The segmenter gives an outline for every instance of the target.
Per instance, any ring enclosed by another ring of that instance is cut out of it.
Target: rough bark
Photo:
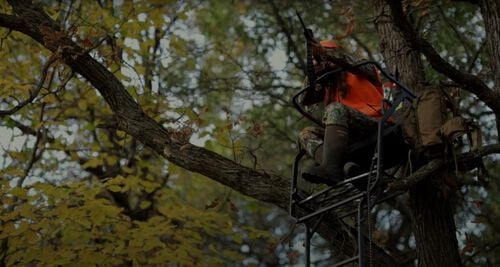
[[[463,266],[459,254],[456,236],[456,229],[450,199],[447,199],[441,194],[430,184],[424,182],[411,191],[410,205],[413,214],[414,232],[417,242],[418,266]]]
[[[412,213],[413,227],[417,245],[417,256],[419,266],[461,266],[460,258],[455,233],[455,225],[449,199],[438,198],[438,190],[426,181],[430,177],[426,177],[426,179],[416,185],[410,192],[410,208]],[[419,51],[415,49],[415,35],[411,41],[399,27],[404,13],[394,14],[403,11],[400,1],[373,0],[376,10],[375,24],[380,38],[380,46],[387,64],[392,70],[398,70],[401,80],[416,91],[423,90],[422,84],[426,83]],[[429,44],[419,40],[422,45]],[[393,5],[398,5],[397,11]],[[447,66],[445,63],[438,66]],[[411,27],[408,23],[404,26]]]
[[[403,6],[401,1],[393,0],[388,0],[387,3],[390,8],[391,16],[395,27],[400,34],[400,38],[405,40],[407,47],[423,55],[434,70],[442,74],[459,85],[464,89],[475,95],[490,108],[496,113],[500,113],[500,92],[491,90],[483,80],[473,74],[462,72],[443,59],[431,44],[425,39],[421,37],[419,33],[414,30],[414,26],[410,23],[403,10]],[[414,62],[410,62],[413,67]],[[400,55],[405,56],[402,52]]]
[[[379,37],[379,42],[380,50],[384,57],[384,60],[392,73],[398,74],[400,81],[409,86],[414,87],[424,80],[424,75],[422,62],[418,53],[411,48],[410,44],[404,41],[400,33],[393,28],[393,18],[390,13],[390,10],[383,0],[374,0],[375,8],[375,17],[374,21]]]
[[[479,1],[481,12],[483,19],[485,28],[486,36],[486,43],[488,55],[489,55],[491,71],[494,81],[494,85],[497,90],[500,90],[500,45],[500,3],[496,0],[483,0]]]
[[[480,8],[484,23],[486,35],[486,45],[488,54],[490,61],[491,74],[494,82],[494,88],[496,92],[500,92],[500,23],[500,3],[496,0],[484,0],[479,2]],[[496,116],[496,122],[497,132],[500,132],[500,117]],[[500,135],[499,138],[500,141]]]
[[[101,64],[95,60],[80,47],[65,36],[55,39],[49,36],[61,36],[61,30],[53,20],[43,12],[40,7],[33,6],[29,0],[10,0],[9,3],[13,8],[16,16],[0,14],[0,26],[23,33],[41,44],[59,57],[77,73],[83,76],[95,87],[110,106],[115,116],[117,127],[126,132],[164,157],[172,163],[188,170],[202,174],[243,194],[265,202],[271,203],[284,209],[288,209],[290,183],[289,179],[276,175],[248,168],[206,149],[189,144],[184,133],[172,130],[167,130],[145,113],[116,77]],[[331,242],[338,251],[346,255],[352,255],[353,247],[345,244],[346,236],[350,236],[350,230],[344,227],[330,215],[329,219],[324,220],[318,229],[318,233]],[[394,259],[382,250],[374,245],[374,260],[375,266],[396,266]],[[299,215],[305,215],[304,210],[299,210]]]

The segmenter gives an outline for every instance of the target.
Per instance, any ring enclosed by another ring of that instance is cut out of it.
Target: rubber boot
[[[312,166],[305,169],[302,173],[303,178],[313,183],[324,183],[330,185],[340,182],[344,179],[344,171],[343,167],[345,162],[345,155],[349,139],[347,127],[339,125],[327,125],[325,128],[322,163],[318,166]]]

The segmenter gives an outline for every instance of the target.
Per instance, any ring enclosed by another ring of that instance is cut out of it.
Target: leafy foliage
[[[72,265],[76,262],[81,266],[98,265],[121,265],[125,264],[144,265],[154,265],[166,263],[185,265],[219,265],[229,262],[241,261],[245,256],[211,240],[221,240],[230,245],[242,244],[244,239],[269,239],[269,233],[251,228],[237,226],[229,216],[217,212],[198,209],[178,202],[179,198],[173,190],[165,188],[157,191],[154,198],[154,212],[145,220],[134,220],[124,214],[122,209],[116,205],[105,189],[115,192],[128,190],[131,185],[134,190],[143,190],[147,192],[158,189],[161,185],[131,177],[117,177],[103,185],[99,183],[73,182],[60,187],[45,183],[36,183],[28,187],[10,187],[7,182],[3,182],[1,190],[4,203],[0,218],[2,222],[0,239],[8,239],[8,248],[5,252],[7,265]],[[139,209],[147,209],[153,204],[145,199],[138,203]]]
[[[303,238],[283,211],[244,196],[195,173],[190,173],[167,161],[135,138],[117,129],[114,114],[93,86],[66,66],[62,60],[25,35],[0,27],[0,58],[7,64],[0,64],[0,110],[10,110],[34,95],[34,100],[12,114],[0,116],[0,178],[2,201],[0,209],[0,259],[8,265],[163,265],[167,263],[190,266],[265,265],[293,265],[301,260],[298,255]],[[341,45],[361,57],[382,60],[373,23],[372,7],[364,1],[230,1],[120,1],[100,0],[96,1],[42,1],[35,3],[59,24],[61,32],[83,47],[117,77],[146,113],[164,126],[176,130],[179,138],[203,147],[254,169],[289,176],[296,147],[296,132],[310,123],[299,117],[289,103],[290,96],[302,85],[301,59],[305,53],[301,32],[295,19],[295,10],[299,10],[318,38],[339,37]],[[415,24],[443,57],[459,70],[476,74],[491,84],[489,59],[484,47],[484,32],[480,12],[475,6],[443,1],[409,1],[408,9]],[[471,266],[497,261],[498,235],[497,161],[495,157],[487,164],[493,175],[486,184],[473,172],[459,178],[463,186],[455,205],[462,211],[457,215],[464,261]],[[410,217],[404,205],[381,205],[376,208],[377,223],[374,239],[387,250],[413,259],[414,237],[410,227]],[[492,113],[472,95],[456,89],[463,113],[479,120],[486,133],[487,143],[496,142],[495,124]],[[426,64],[426,74],[430,81],[448,83],[445,78]],[[329,248],[323,239],[314,239],[318,254],[329,255]],[[0,0],[0,13],[12,14],[12,9],[6,1]],[[332,259],[326,258],[317,265],[329,266]],[[47,43],[59,37],[45,36]]]

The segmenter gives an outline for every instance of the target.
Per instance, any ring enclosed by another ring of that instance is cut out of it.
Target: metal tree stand
[[[385,192],[384,188],[387,183],[396,179],[393,173],[384,170],[384,146],[398,146],[402,149],[408,149],[400,137],[400,125],[388,123],[389,118],[393,115],[397,107],[404,101],[411,101],[416,97],[410,90],[386,72],[376,61],[364,61],[346,69],[338,69],[325,74],[318,78],[318,82],[327,79],[332,75],[338,72],[345,71],[367,64],[372,64],[389,80],[398,85],[399,93],[392,102],[384,99],[383,108],[383,116],[378,123],[378,131],[374,138],[355,145],[350,150],[351,152],[368,148],[374,151],[370,166],[364,173],[347,179],[313,194],[307,195],[297,188],[299,165],[301,160],[305,154],[300,148],[293,165],[293,172],[289,212],[291,216],[295,218],[297,223],[305,224],[305,232],[306,266],[310,267],[310,253],[311,239],[327,213],[331,212],[341,219],[356,214],[357,241],[358,245],[357,255],[337,263],[333,266],[342,266],[357,261],[359,266],[366,266],[366,256],[364,243],[363,224],[374,205],[395,197],[404,192]],[[298,101],[298,97],[310,89],[306,87],[296,94],[293,98],[293,104],[301,114],[322,126],[318,121],[302,109]],[[391,159],[387,167],[393,167],[396,163]],[[298,215],[298,208],[302,211],[306,215]],[[393,144],[399,138],[401,143]],[[399,158],[393,154],[393,158]]]

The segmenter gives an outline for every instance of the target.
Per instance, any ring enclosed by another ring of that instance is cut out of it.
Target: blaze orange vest
[[[347,72],[345,76],[345,82],[348,88],[346,96],[343,99],[340,94],[340,90],[336,90],[334,97],[328,97],[328,90],[325,90],[325,104],[333,102],[339,102],[366,115],[377,119],[382,117],[382,102],[384,95],[382,87],[373,85],[369,80],[349,72]],[[380,79],[377,74],[378,79]]]

